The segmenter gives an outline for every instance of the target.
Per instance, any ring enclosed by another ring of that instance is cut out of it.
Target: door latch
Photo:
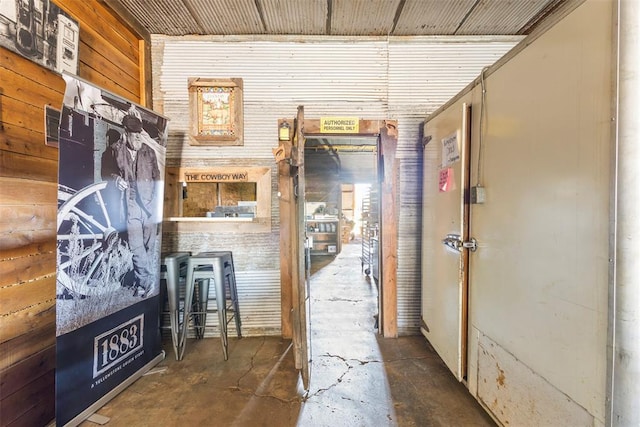
[[[469,241],[463,241],[460,235],[456,234],[448,234],[442,241],[447,247],[460,252],[463,248],[468,249],[474,253],[477,249],[477,240],[473,238]]]
[[[477,249],[477,241],[475,238],[471,238],[470,241],[466,241],[462,242],[462,247],[465,248],[469,249],[470,251],[475,252]]]

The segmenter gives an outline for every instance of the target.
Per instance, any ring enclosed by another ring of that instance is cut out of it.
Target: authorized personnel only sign
[[[326,117],[320,119],[320,133],[343,133],[354,134],[359,133],[359,118],[355,117]]]

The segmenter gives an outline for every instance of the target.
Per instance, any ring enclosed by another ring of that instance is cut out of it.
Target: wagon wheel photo
[[[68,189],[60,188],[58,197],[61,202],[58,210],[57,223],[57,259],[58,263],[57,280],[57,295],[65,294],[74,297],[101,296],[120,289],[122,278],[132,267],[132,256],[127,244],[121,237],[118,230],[114,227],[108,207],[106,187],[108,183],[105,181],[90,185],[69,196]]]

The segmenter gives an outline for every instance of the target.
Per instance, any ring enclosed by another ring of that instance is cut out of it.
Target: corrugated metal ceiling
[[[192,35],[325,35],[348,36],[412,36],[435,35],[525,35],[545,17],[567,0],[152,0],[104,0],[119,12],[127,14],[151,34],[160,34],[173,36]]]

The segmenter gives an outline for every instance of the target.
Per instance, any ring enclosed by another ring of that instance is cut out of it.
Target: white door
[[[460,381],[466,377],[467,309],[468,248],[471,244],[468,234],[468,205],[465,201],[469,179],[469,150],[470,108],[464,103],[458,108],[451,108],[425,124],[424,134],[427,142],[424,148],[423,196],[422,267],[422,332],[449,368]]]

